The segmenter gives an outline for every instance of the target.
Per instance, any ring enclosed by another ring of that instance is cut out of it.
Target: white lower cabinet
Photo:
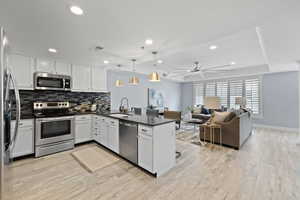
[[[110,119],[107,121],[108,133],[108,148],[117,153],[119,153],[119,121],[115,119]]]
[[[27,120],[21,120],[19,125],[18,134],[16,138],[16,140],[13,151],[11,153],[11,157],[13,158],[22,156],[29,155],[34,153],[34,127],[33,119],[29,119]],[[15,121],[12,121],[11,128],[11,137],[13,137],[15,124]]]
[[[158,176],[160,176],[166,172],[174,166],[176,161],[175,132],[175,123],[169,123],[156,126],[147,126],[139,124],[138,131],[138,165],[152,173],[154,173]]]
[[[75,116],[75,144],[81,143],[83,142],[87,142],[93,140],[92,132],[91,127],[91,115],[78,115],[80,116]]]
[[[107,117],[93,116],[93,136],[94,140],[113,151],[117,153],[119,153],[119,121],[116,119],[109,118]]]
[[[152,129],[148,129],[140,128],[140,126],[139,125],[138,140],[138,165],[143,168],[149,171],[149,172],[153,172],[153,144]]]
[[[108,118],[104,117],[101,117],[100,122],[100,127],[99,138],[100,142],[99,143],[108,148],[109,147],[108,144],[108,129],[107,124]]]
[[[101,117],[96,115],[93,115],[92,122],[92,132],[93,140],[99,143],[101,143],[100,140],[101,140],[100,135],[100,125]]]

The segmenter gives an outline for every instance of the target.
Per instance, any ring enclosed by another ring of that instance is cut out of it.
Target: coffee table
[[[200,119],[193,119],[185,121],[184,120],[185,123],[192,124],[194,127],[194,134],[196,131],[196,126],[199,126],[200,128],[200,125],[205,123],[205,121]],[[200,139],[200,144],[202,145],[205,144],[201,142],[201,141]]]
[[[194,119],[185,121],[183,121],[189,124],[192,124],[194,127],[194,132],[196,132],[196,126],[199,125],[203,124],[205,122],[203,120],[199,119]]]

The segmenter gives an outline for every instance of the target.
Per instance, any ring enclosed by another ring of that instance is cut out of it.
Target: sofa
[[[203,121],[204,123],[208,121],[211,117],[213,112],[216,111],[222,112],[227,110],[225,109],[227,108],[222,107],[221,109],[217,109],[213,111],[214,110],[207,109],[202,105],[197,105],[199,106],[194,107],[191,113],[192,113],[192,118],[197,119],[199,119]]]
[[[222,145],[228,146],[237,149],[237,150],[241,148],[248,138],[252,133],[252,125],[253,127],[251,113],[249,112],[245,112],[240,114],[235,114],[235,115],[230,121],[222,122],[213,122],[221,126],[222,134]],[[205,139],[205,141],[210,141],[210,128],[208,124],[205,124],[200,127],[200,138],[202,141]],[[214,143],[220,143],[220,129],[215,129],[214,132]],[[205,138],[204,137],[205,134]]]

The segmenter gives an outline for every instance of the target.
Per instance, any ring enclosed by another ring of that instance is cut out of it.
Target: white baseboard
[[[258,128],[264,128],[273,129],[281,131],[290,132],[299,132],[299,129],[297,128],[279,127],[280,126],[272,126],[260,124],[253,124],[253,127]],[[300,140],[299,138],[299,142],[300,144]]]

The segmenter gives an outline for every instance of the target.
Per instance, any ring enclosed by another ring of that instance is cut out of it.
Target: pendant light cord
[[[132,59],[132,71],[135,72],[136,70],[135,69],[135,65],[136,59]]]

